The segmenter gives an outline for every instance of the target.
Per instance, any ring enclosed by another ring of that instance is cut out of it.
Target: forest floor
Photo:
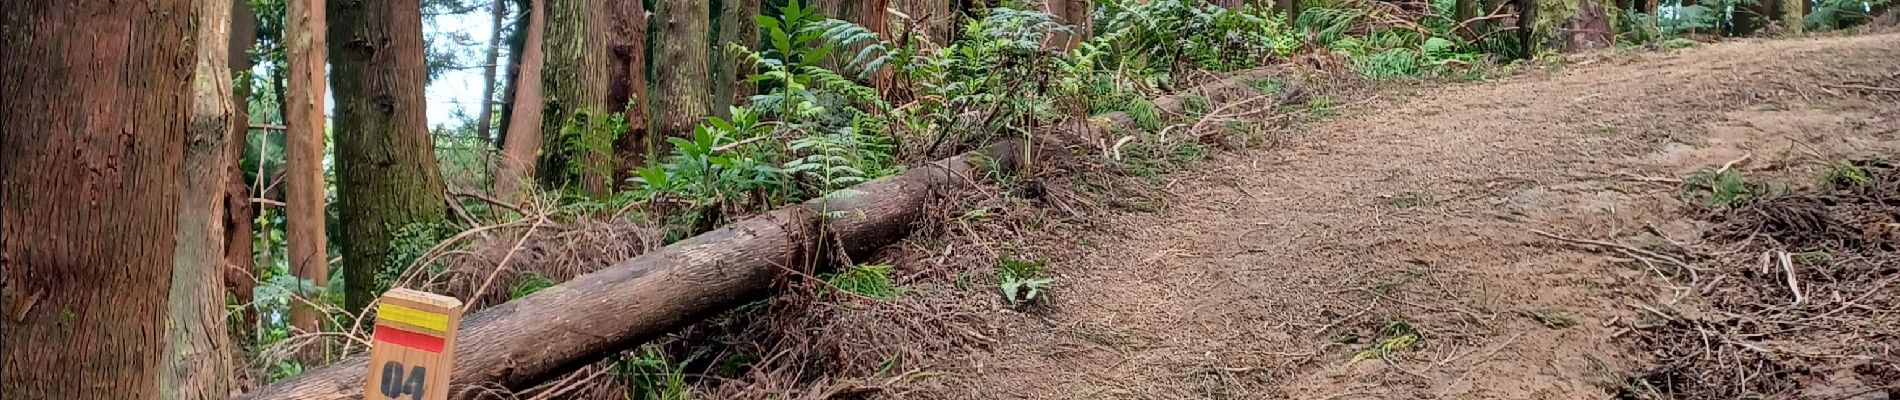
[[[1694,217],[1672,180],[1729,163],[1748,174],[1810,184],[1827,165],[1819,156],[1849,158],[1900,154],[1900,96],[1839,85],[1880,80],[1900,87],[1900,34],[1782,40],[1740,40],[1679,50],[1581,55],[1557,67],[1483,82],[1388,90],[1280,134],[1272,146],[1220,154],[1155,178],[1159,208],[1110,210],[1086,223],[1056,224],[1000,245],[1044,260],[1055,283],[1047,303],[1024,312],[1005,311],[964,363],[905,390],[908,397],[1065,399],[1094,398],[1407,398],[1544,399],[1610,398],[1653,365],[1652,351],[1637,344],[1631,326],[1681,299],[1643,265],[1540,235],[1630,243],[1661,240],[1701,243],[1711,225]]]

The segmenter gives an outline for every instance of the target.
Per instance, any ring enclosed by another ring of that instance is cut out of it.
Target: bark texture
[[[929,42],[934,43],[940,46],[946,45],[955,38],[958,15],[955,11],[955,0],[893,0],[899,2],[895,5],[906,13],[911,20],[919,21],[921,26],[917,31],[926,36]],[[1076,2],[1089,3],[1085,0],[1049,0],[1053,1]]]
[[[1282,15],[1286,15],[1289,22],[1296,20],[1301,12],[1301,0],[1274,0],[1274,8],[1282,13]]]
[[[845,2],[842,15],[837,17],[857,24],[877,33],[879,38],[885,40],[889,39],[891,30],[888,16],[889,0],[856,0]],[[850,66],[847,76],[853,78],[864,77],[863,81],[881,93],[887,93],[894,82],[894,70],[887,65],[882,65],[871,71],[865,71],[866,64],[878,55],[868,54],[856,65],[850,65],[869,44],[860,44],[841,48],[839,54],[844,62],[840,64]]]
[[[663,60],[665,68],[655,68],[654,75],[658,92],[653,95],[653,149],[664,152],[663,137],[690,137],[694,126],[708,114],[709,76],[709,2],[694,0],[655,0],[654,22],[658,24],[652,43],[659,45],[653,54],[656,60]]]
[[[503,143],[502,156],[495,180],[494,193],[504,199],[517,200],[526,192],[523,185],[532,182],[542,141],[541,126],[543,107],[542,69],[545,59],[544,49],[546,23],[545,0],[531,0],[526,14],[527,22],[519,71],[511,82],[516,89],[511,93],[511,98]]]
[[[226,157],[225,218],[225,257],[224,284],[238,304],[251,304],[256,281],[253,276],[254,252],[252,239],[254,216],[254,210],[242,163],[248,132],[249,98],[252,94],[252,79],[234,81],[233,91],[234,119]],[[255,13],[248,0],[230,0],[233,4],[229,61],[233,72],[250,71],[253,65],[249,50],[257,41]],[[232,336],[240,341],[233,349],[241,348],[251,335],[251,327],[256,321],[256,314],[251,307],[242,307],[234,311],[244,324],[233,331]]]
[[[753,70],[727,54],[725,48],[728,43],[735,43],[748,48],[754,48],[744,39],[746,35],[757,38],[756,28],[745,26],[752,24],[753,16],[758,14],[759,0],[719,0],[712,3],[715,7],[713,14],[717,23],[715,37],[710,41],[709,52],[710,83],[709,110],[713,115],[724,118],[730,116],[729,107],[735,104],[735,89],[744,83],[742,73]]]
[[[317,288],[326,288],[329,274],[326,203],[323,154],[325,138],[325,39],[322,31],[327,27],[323,0],[290,0],[287,5],[284,36],[288,44],[287,58],[290,65],[284,115],[287,129],[286,168],[286,212],[290,270],[294,275],[310,282]],[[321,311],[303,301],[293,301],[291,325],[302,332],[320,331]],[[307,365],[316,365],[324,361],[324,345],[312,345],[301,348],[296,357]],[[305,293],[313,298],[319,293]],[[345,93],[339,90],[339,98]]]
[[[1046,6],[1049,13],[1062,23],[1070,26],[1070,32],[1052,34],[1050,38],[1051,42],[1044,45],[1048,47],[1067,51],[1075,48],[1088,39],[1092,29],[1092,4],[1086,0],[1047,0]]]
[[[650,126],[647,57],[649,24],[646,8],[642,0],[608,0],[609,13],[613,24],[607,105],[621,114],[627,127],[615,140],[613,146],[616,159],[614,182],[628,182],[634,169],[640,167],[650,152]]]
[[[1015,168],[1022,147],[1019,142],[1007,141],[988,148],[981,154],[967,154],[853,187],[859,194],[789,206],[690,238],[522,298],[498,305],[466,317],[458,338],[453,379],[459,385],[497,384],[518,391],[590,363],[611,352],[631,347],[728,308],[764,297],[786,266],[808,265],[818,253],[820,229],[826,231],[825,243],[844,243],[846,253],[862,257],[907,235],[937,193],[962,188],[983,174],[975,160],[1001,168]],[[362,395],[366,359],[357,357],[280,382],[246,397],[257,399],[318,399],[355,398]],[[845,215],[821,225],[821,214]],[[465,397],[475,391],[450,390]]]
[[[197,50],[191,117],[184,150],[184,165],[178,205],[178,221],[168,305],[167,346],[159,389],[175,400],[204,400],[229,398],[231,391],[232,362],[229,336],[224,328],[225,206],[230,140],[233,134],[232,81],[228,63],[231,50],[226,45],[230,40],[232,3],[227,0],[196,0]]]
[[[385,1],[339,1],[331,3],[329,34],[336,105],[335,143],[337,192],[341,231],[339,236],[345,273],[347,311],[361,310],[376,297],[378,273],[384,271],[394,233],[414,224],[439,222],[445,213],[444,186],[434,155],[434,144],[426,125],[423,93],[425,73],[419,0],[389,0]]]
[[[0,399],[158,399],[167,302],[178,217],[178,200],[196,54],[192,0],[74,1],[0,0],[0,89],[0,201],[0,261],[5,277],[0,320]]]
[[[492,123],[495,119],[494,112],[498,65],[504,25],[508,0],[490,0],[494,3],[491,6],[492,26],[489,47],[485,58],[483,95],[477,118],[477,125],[478,134],[485,138],[493,138]]]
[[[542,180],[549,188],[573,185],[591,197],[602,198],[611,190],[613,137],[617,133],[607,129],[607,121],[610,111],[607,102],[610,27],[606,0],[547,0],[546,62],[543,79],[546,94],[542,125],[543,142],[539,168]]]

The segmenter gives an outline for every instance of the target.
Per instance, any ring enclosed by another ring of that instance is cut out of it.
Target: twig
[[[1376,307],[1376,299],[1375,302],[1367,307],[1351,315],[1336,320],[1313,331],[1314,335],[1322,334],[1331,329],[1343,323],[1356,319],[1372,310],[1372,308]]]
[[[280,201],[259,197],[253,197],[250,202],[261,204],[269,205],[282,208],[283,207],[287,207],[286,203]]]
[[[748,144],[774,137],[773,135],[763,135],[751,138],[728,144],[719,146],[718,146],[713,149],[714,152],[724,152]]]
[[[1900,93],[1900,88],[1894,88],[1862,85],[1850,84],[1825,84],[1826,87],[1844,89],[1893,93]]]
[[[476,291],[472,292],[470,296],[475,299],[479,299],[485,296],[486,291],[503,270],[511,259],[522,247],[535,231],[549,220],[543,215],[523,234],[497,264],[494,271],[490,273]]]
[[[1535,229],[1529,229],[1532,233],[1552,239],[1569,243],[1595,246],[1604,248],[1621,249],[1637,255],[1652,258],[1681,266],[1692,274],[1692,285],[1694,281],[1694,267],[1683,261],[1674,257],[1635,247],[1608,242],[1594,240],[1570,238]]]
[[[559,386],[545,392],[539,393],[529,398],[531,400],[564,398],[560,396],[572,390],[583,386],[582,384],[591,381],[613,368],[594,368],[593,372],[582,377],[580,374],[571,374],[566,378],[559,382]],[[577,377],[581,377],[580,379],[573,379]]]
[[[282,131],[286,131],[288,127],[284,125],[266,124],[251,124],[247,126],[250,129],[271,130]]]
[[[1786,282],[1794,297],[1793,305],[1802,305],[1805,301],[1805,296],[1800,287],[1799,282],[1793,268],[1791,258],[1789,253],[1785,251],[1777,251],[1777,257],[1786,277]]]
[[[1440,391],[1436,397],[1443,398],[1448,391],[1454,386],[1460,382],[1471,372],[1476,370],[1476,366],[1487,362],[1502,350],[1509,347],[1526,334],[1525,332],[1520,332],[1498,347],[1493,349],[1485,354],[1482,358],[1476,360],[1473,364],[1474,367],[1466,370],[1452,380]],[[1458,357],[1439,363],[1442,365],[1456,360],[1463,357]]]
[[[449,193],[454,196],[465,197],[481,200],[495,206],[501,207],[509,210],[521,215],[528,215],[521,208],[509,203],[478,192],[463,192],[455,191],[451,189]]]
[[[1740,163],[1749,160],[1752,156],[1752,152],[1748,152],[1741,157],[1727,162],[1714,172],[1718,174],[1725,172]]]
[[[1192,137],[1198,137],[1202,126],[1207,123],[1210,119],[1220,115],[1227,110],[1238,106],[1248,104],[1268,97],[1268,95],[1258,95],[1244,100],[1227,104],[1217,108],[1202,117],[1186,131],[1185,135]]]

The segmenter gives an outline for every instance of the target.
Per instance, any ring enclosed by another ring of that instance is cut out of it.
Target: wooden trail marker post
[[[414,290],[398,288],[385,293],[379,300],[368,366],[365,398],[369,400],[447,400],[456,335],[463,310],[461,301],[453,298]]]

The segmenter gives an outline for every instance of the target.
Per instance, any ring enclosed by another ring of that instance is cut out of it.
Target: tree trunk
[[[760,34],[755,17],[761,15],[761,0],[724,0],[724,13],[721,20],[720,39],[712,49],[716,65],[724,66],[725,73],[720,75],[730,77],[717,80],[716,84],[723,83],[724,90],[721,94],[716,89],[714,113],[728,117],[730,112],[723,109],[743,99],[755,94],[756,86],[747,79],[758,71],[754,66],[726,55],[725,48],[728,43],[756,51],[759,47]]]
[[[285,19],[285,34],[289,67],[285,122],[287,128],[286,168],[288,172],[285,184],[287,192],[286,212],[290,267],[292,274],[313,284],[319,290],[328,286],[328,242],[326,230],[326,186],[324,178],[325,104],[325,40],[323,33],[326,26],[324,0],[289,0]],[[321,311],[302,301],[293,301],[291,324],[300,332],[316,332],[321,330]],[[324,347],[319,340],[316,345],[304,346],[298,353],[298,359],[308,366],[323,363]],[[320,293],[304,293],[312,301],[317,301]]]
[[[1047,5],[1050,14],[1054,16],[1059,22],[1070,25],[1070,33],[1055,34],[1051,37],[1052,43],[1044,47],[1052,47],[1064,51],[1073,50],[1089,37],[1092,21],[1092,4],[1085,0],[1048,0]]]
[[[1479,10],[1480,4],[1479,0],[1455,0],[1455,12],[1454,23],[1460,23],[1469,20],[1478,16],[1481,11]]]
[[[232,336],[238,340],[233,349],[241,349],[251,335],[251,327],[256,321],[256,314],[251,306],[256,279],[253,275],[254,262],[253,235],[254,210],[242,163],[248,132],[249,98],[252,94],[253,79],[242,73],[251,71],[253,64],[249,50],[257,42],[256,15],[249,0],[230,0],[233,4],[229,60],[231,71],[246,78],[234,81],[233,91],[234,119],[226,150],[225,219],[224,234],[225,256],[224,284],[237,303],[245,306],[234,310],[244,325],[233,330]]]
[[[1780,20],[1786,29],[1795,33],[1801,33],[1805,31],[1804,21],[1806,13],[1806,8],[1810,3],[1806,0],[1781,0],[1782,9]]]
[[[338,208],[342,230],[340,237],[346,283],[345,310],[353,313],[367,306],[382,288],[377,279],[399,272],[391,269],[406,266],[386,266],[395,232],[417,224],[438,223],[444,215],[445,189],[433,152],[435,146],[427,128],[423,93],[425,70],[421,31],[420,0],[390,0],[373,2],[344,1],[331,3],[330,14],[336,19],[329,29],[336,108],[335,146]]]
[[[845,2],[840,18],[853,22],[877,33],[880,39],[888,40],[891,29],[888,23],[889,0],[854,0]],[[870,60],[874,59],[876,55],[866,55],[863,60],[858,60],[858,54],[869,44],[861,44],[841,48],[839,54],[844,62],[840,65],[848,65],[854,61],[858,61],[859,65],[850,65],[848,77],[856,78],[863,76],[867,85],[876,89],[880,93],[889,93],[894,80],[894,71],[887,65],[882,65],[867,74],[863,69]]]
[[[540,172],[549,187],[576,185],[589,197],[604,198],[611,189],[613,132],[605,128],[610,109],[607,104],[609,35],[610,28],[605,0],[549,0],[547,4],[546,61],[543,80],[547,93],[542,124],[543,137]]]
[[[1275,9],[1281,12],[1281,14],[1286,15],[1289,22],[1296,21],[1301,12],[1301,0],[1275,0]]]
[[[954,39],[957,26],[957,14],[954,9],[955,0],[896,0],[903,3],[899,5],[909,16],[913,20],[920,21],[921,26],[919,33],[926,35],[929,41],[938,45],[946,45]],[[1050,0],[1087,3],[1087,0]]]
[[[179,214],[178,204],[194,74],[193,2],[185,0],[47,2],[31,0],[0,0],[6,34],[0,51],[0,155],[0,263],[5,263],[0,326],[0,387],[5,399],[158,399],[167,307]]]
[[[730,109],[738,97],[750,95],[749,91],[742,93],[738,90],[749,85],[744,79],[756,70],[749,65],[727,55],[725,48],[729,42],[748,48],[756,48],[758,34],[754,17],[759,14],[760,0],[721,0],[713,4],[718,8],[715,14],[718,22],[717,37],[711,42],[709,57],[712,79],[710,113],[721,118],[730,117]]]
[[[491,0],[492,27],[489,47],[485,58],[483,95],[477,118],[477,129],[480,136],[491,140],[495,138],[492,128],[492,123],[494,119],[495,94],[497,82],[497,71],[502,38],[504,20],[507,13],[506,8],[506,0]]]
[[[664,137],[690,137],[694,126],[707,115],[708,101],[708,87],[705,83],[710,76],[708,71],[709,7],[706,2],[691,0],[656,0],[655,13],[659,26],[651,43],[660,44],[653,56],[658,60],[665,60],[666,68],[654,68],[658,92],[653,97],[654,143],[656,151],[663,151],[661,144]]]
[[[988,166],[1008,169],[1016,166],[1022,143],[1005,140],[980,154],[968,154],[853,187],[859,194],[790,206],[693,237],[527,296],[466,316],[456,343],[456,367],[451,379],[461,385],[496,384],[519,391],[611,353],[658,337],[681,326],[765,296],[785,268],[810,265],[822,243],[846,243],[845,251],[855,257],[864,256],[905,236],[938,192],[966,188]],[[277,383],[245,396],[254,399],[328,399],[360,397],[366,370],[364,357],[357,357]],[[853,216],[831,220],[820,227],[824,212]]]
[[[632,171],[643,163],[649,152],[649,131],[650,127],[646,52],[649,23],[643,0],[608,0],[609,13],[613,24],[607,105],[622,114],[627,129],[619,134],[613,146],[616,159],[614,182],[623,183],[633,176]]]
[[[499,127],[495,129],[494,151],[504,151],[507,138],[507,130],[510,125],[515,94],[521,69],[523,49],[530,5],[526,0],[506,0],[515,4],[521,12],[510,23],[512,28],[505,40],[508,54],[506,74],[501,83],[502,87],[497,111]],[[491,167],[497,169],[497,175],[501,166],[500,159],[492,161]]]
[[[198,49],[193,86],[192,112],[184,153],[184,168],[177,211],[179,215],[168,305],[167,346],[159,390],[181,400],[204,400],[229,398],[231,391],[232,355],[224,317],[224,203],[229,142],[234,124],[228,46],[215,46],[230,43],[232,2],[226,0],[196,0]]]
[[[543,45],[545,41],[546,19],[544,0],[530,0],[530,8],[525,12],[528,22],[521,51],[520,71],[512,81],[515,87],[509,106],[509,120],[504,128],[506,132],[501,161],[495,180],[494,194],[510,201],[519,199],[525,192],[522,185],[529,182],[535,174],[536,163],[542,140],[541,129],[543,106],[542,70],[545,56]]]

